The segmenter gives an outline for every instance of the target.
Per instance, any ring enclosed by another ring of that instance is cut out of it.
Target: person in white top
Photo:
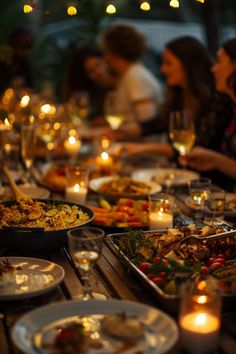
[[[122,113],[125,117],[125,122],[119,130],[120,135],[123,135],[124,140],[136,138],[142,135],[147,135],[151,130],[152,123],[157,117],[162,98],[162,92],[160,83],[151,72],[140,61],[146,49],[146,44],[145,39],[142,33],[138,32],[135,28],[128,25],[120,24],[110,27],[104,34],[104,50],[107,61],[112,71],[117,78],[116,95],[117,105]]]

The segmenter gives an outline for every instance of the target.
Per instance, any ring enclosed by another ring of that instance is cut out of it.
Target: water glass
[[[197,226],[200,226],[202,221],[204,218],[204,208],[206,204],[210,197],[211,189],[211,180],[208,178],[200,177],[200,178],[189,181],[189,193],[192,199],[193,204],[196,210],[195,214],[194,215],[194,221]]]
[[[81,227],[68,231],[68,240],[69,250],[72,258],[78,270],[82,272],[83,288],[84,292],[82,296],[82,300],[87,300],[91,298],[105,298],[105,295],[92,292],[92,286],[90,280],[90,274],[91,268],[98,260],[100,256],[102,249],[103,239],[105,235],[104,231],[98,228],[90,227]]]
[[[211,192],[210,197],[207,203],[207,207],[208,211],[212,214],[212,223],[218,222],[217,221],[217,220],[222,222],[223,218],[224,220],[224,216],[226,197],[226,193],[223,189],[215,187],[214,189],[211,189]]]

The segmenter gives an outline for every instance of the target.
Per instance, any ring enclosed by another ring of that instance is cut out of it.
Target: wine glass
[[[21,130],[21,154],[22,160],[27,171],[27,175],[26,177],[30,184],[31,182],[31,172],[34,160],[35,155],[36,139],[36,126],[34,125],[22,125]]]
[[[113,91],[111,92],[110,92],[106,95],[104,105],[104,109],[105,119],[109,125],[113,130],[118,130],[125,120],[125,117],[119,106],[117,99],[116,93],[117,92]]]
[[[81,124],[85,123],[89,115],[90,107],[90,102],[89,93],[86,91],[75,91],[69,100],[67,107],[69,115],[74,126],[77,127],[81,126]]]
[[[198,220],[203,218],[203,210],[206,202],[210,199],[211,191],[211,180],[208,178],[200,177],[200,178],[192,180],[189,181],[189,193],[192,199],[193,204],[196,209],[195,218],[196,223],[200,221],[201,220]]]
[[[75,229],[68,231],[68,238],[69,250],[72,258],[77,268],[81,271],[82,275],[83,287],[83,292],[82,299],[87,300],[93,298],[105,298],[105,295],[93,292],[90,280],[90,274],[91,268],[98,260],[100,256],[102,248],[103,239],[105,234],[104,231],[98,228],[88,227],[80,227]]]
[[[184,110],[180,111],[174,111],[170,113],[169,122],[169,136],[171,140],[173,146],[178,152],[181,156],[185,156],[192,148],[195,142],[196,137],[194,123],[193,118],[191,112]]]
[[[57,146],[59,140],[60,140],[62,132],[63,124],[64,123],[59,122],[57,118],[55,117],[46,117],[40,121],[38,128],[38,136],[40,140],[44,143],[46,147],[48,152],[51,153],[54,151]],[[52,158],[51,154],[47,154],[47,158]]]

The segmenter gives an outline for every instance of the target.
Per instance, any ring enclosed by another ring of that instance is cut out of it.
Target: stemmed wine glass
[[[118,130],[123,123],[124,123],[125,119],[124,113],[121,110],[118,103],[115,91],[111,91],[113,92],[110,92],[106,95],[104,105],[104,109],[105,119],[109,125],[113,130]]]
[[[77,268],[81,271],[82,275],[83,287],[83,292],[82,299],[87,300],[93,298],[105,298],[105,295],[93,292],[90,280],[90,274],[91,268],[98,260],[100,256],[102,248],[103,239],[105,234],[104,231],[98,228],[88,227],[80,227],[75,229],[68,231],[68,238],[69,250],[72,258]]]
[[[89,115],[90,107],[90,100],[89,93],[86,91],[76,91],[71,97],[68,102],[67,107],[69,115],[71,119],[71,121],[75,127],[78,127],[85,123]]]
[[[34,160],[35,155],[36,139],[36,126],[34,125],[22,125],[21,130],[21,154],[22,160],[27,171],[27,176],[26,176],[29,183],[31,183],[31,172]]]
[[[192,115],[190,111],[183,110],[181,111],[174,111],[170,113],[169,122],[169,136],[171,140],[173,147],[179,152],[180,156],[185,156],[192,148],[195,142],[196,137],[194,123]]]

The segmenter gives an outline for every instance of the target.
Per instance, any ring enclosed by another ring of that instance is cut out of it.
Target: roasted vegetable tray
[[[185,233],[186,241],[179,242],[179,236],[174,236],[171,244],[170,238],[168,247],[160,246],[161,240],[169,238],[168,231],[147,231],[137,230],[124,233],[109,234],[107,238],[109,246],[120,256],[126,266],[158,300],[167,310],[177,312],[179,307],[180,296],[179,294],[181,285],[187,280],[195,282],[201,279],[206,279],[208,288],[217,287],[222,292],[224,308],[231,308],[235,306],[236,296],[236,233],[232,232],[232,229],[228,224],[224,223],[217,226],[217,230],[211,230],[211,235],[204,235],[202,239],[186,238],[191,234],[196,234],[196,230],[191,224],[190,231],[185,228],[187,227],[176,229],[175,234]],[[218,238],[214,238],[215,234],[222,234],[223,229],[223,235]],[[199,235],[203,229],[198,229]]]

